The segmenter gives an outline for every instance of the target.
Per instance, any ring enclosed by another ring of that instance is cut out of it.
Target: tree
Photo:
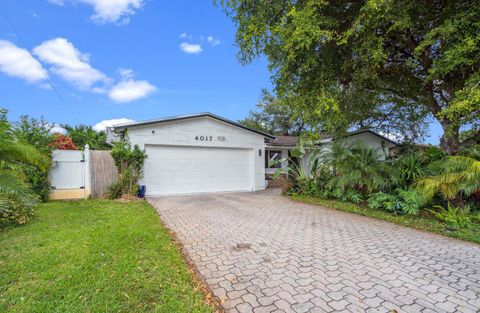
[[[24,115],[14,124],[13,133],[14,137],[20,142],[31,145],[43,154],[49,158],[51,157],[52,144],[55,140],[55,136],[51,132],[54,126],[55,125],[48,122],[43,118],[37,119]],[[48,200],[50,192],[50,184],[49,175],[51,166],[44,168],[40,168],[36,166],[29,166],[24,168],[25,175],[33,190],[44,201]]]
[[[288,101],[278,99],[274,96],[264,89],[262,92],[261,100],[257,103],[257,107],[261,111],[250,111],[249,116],[239,122],[246,126],[275,135],[295,136],[299,136],[306,128],[305,122],[295,116],[295,113],[289,105]]]
[[[304,101],[293,104],[306,119],[315,117],[330,129],[345,130],[353,126],[373,126],[399,132],[411,138],[422,136],[429,119],[435,118],[444,129],[440,144],[447,154],[456,154],[459,150],[459,129],[467,124],[476,129],[480,123],[480,34],[480,3],[474,0],[456,1],[431,0],[427,1],[384,1],[310,0],[298,1],[292,0],[274,1],[220,0],[221,4],[237,26],[236,42],[240,49],[239,58],[245,65],[261,54],[267,56],[279,97],[293,93],[302,96]]]
[[[20,116],[20,120],[15,123],[13,132],[16,138],[21,141],[32,145],[42,152],[50,152],[51,148],[48,146],[55,140],[55,136],[51,132],[55,124],[48,123],[42,116],[40,119],[36,119],[28,116],[28,115]]]
[[[67,134],[73,141],[76,147],[83,150],[87,143],[92,150],[108,150],[112,147],[106,143],[106,133],[103,131],[98,132],[94,130],[91,126],[81,125],[75,126],[65,125],[61,126],[66,129]]]
[[[14,222],[22,224],[27,222],[30,217],[33,213],[33,208],[39,199],[32,191],[25,176],[25,168],[33,166],[45,171],[50,166],[50,162],[49,158],[40,152],[33,146],[22,142],[15,138],[12,126],[7,119],[7,111],[0,108],[0,224],[4,224],[10,222]]]

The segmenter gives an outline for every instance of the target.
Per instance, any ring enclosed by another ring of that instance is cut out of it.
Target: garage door
[[[144,173],[147,195],[163,195],[231,191],[252,191],[252,181],[251,177],[253,172],[251,161],[253,152],[249,149],[243,149],[196,147],[162,146],[146,146],[146,152],[148,156],[145,162]]]

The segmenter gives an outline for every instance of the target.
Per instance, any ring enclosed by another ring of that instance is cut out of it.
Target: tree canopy
[[[442,148],[449,154],[457,153],[460,145],[459,132],[462,127],[469,127],[478,133],[480,125],[480,2],[473,0],[459,1],[431,0],[427,1],[381,0],[348,1],[344,0],[283,0],[279,1],[261,0],[222,0],[222,5],[237,27],[236,41],[239,48],[239,58],[245,65],[263,53],[267,56],[277,92],[280,97],[299,97],[301,101],[292,102],[291,107],[306,120],[320,120],[325,127],[333,132],[344,131],[353,127],[373,127],[383,131],[397,133],[408,139],[415,139],[423,136],[428,122],[434,117],[441,125],[444,132],[441,142]]]
[[[61,125],[66,130],[66,134],[70,137],[77,148],[83,150],[87,143],[92,150],[108,150],[112,147],[106,143],[106,133],[103,131],[98,132],[94,130],[91,126],[81,125],[72,126],[68,125]]]
[[[306,130],[306,125],[304,121],[297,116],[295,114],[292,108],[288,104],[288,102],[277,98],[264,89],[262,92],[261,100],[257,104],[258,111],[250,111],[249,116],[239,122],[245,125],[245,126],[269,133],[273,135],[298,136],[304,131]]]

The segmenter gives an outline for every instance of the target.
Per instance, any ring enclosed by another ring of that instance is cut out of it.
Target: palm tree
[[[388,164],[381,159],[381,155],[374,149],[367,146],[361,143],[356,143],[352,145],[346,145],[336,141],[327,151],[323,153],[323,157],[326,163],[330,165],[335,175],[328,185],[333,188],[339,188],[343,190],[353,189],[363,193],[371,193],[375,191],[383,189],[389,185],[391,177]]]
[[[463,199],[480,193],[480,154],[478,151],[469,155],[449,156],[445,160],[434,162],[431,168],[435,168],[438,174],[421,179],[417,182],[417,186],[421,189],[427,199],[431,199],[437,194],[441,194],[444,199],[452,202],[457,205],[462,206],[464,203]]]
[[[26,167],[36,167],[42,170],[46,170],[49,166],[50,160],[36,149],[32,146],[18,141],[13,134],[12,128],[10,124],[7,120],[7,111],[0,108],[0,216],[9,216],[15,208],[22,209],[26,207],[31,207],[37,202],[37,197],[31,190],[26,182],[25,171]],[[15,203],[14,208],[11,203]]]

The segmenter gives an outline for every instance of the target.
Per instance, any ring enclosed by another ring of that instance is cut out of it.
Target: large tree
[[[304,121],[295,115],[294,110],[288,105],[288,101],[284,101],[283,99],[279,99],[266,90],[262,90],[261,100],[257,104],[258,111],[251,111],[245,119],[238,121],[246,126],[266,132],[275,135],[298,136],[307,129]]]
[[[333,130],[337,129],[344,130],[353,126],[362,127],[376,126],[412,138],[421,137],[430,118],[434,118],[440,123],[444,131],[441,141],[442,148],[449,154],[457,153],[460,145],[459,130],[463,125],[478,130],[480,123],[480,2],[473,0],[456,1],[440,0],[413,1],[407,0],[372,0],[356,1],[334,0],[220,0],[225,10],[237,26],[236,42],[240,49],[239,58],[245,65],[261,54],[267,55],[277,93],[281,96],[292,94],[300,95],[303,100],[294,103],[297,112],[307,119],[317,119]]]

